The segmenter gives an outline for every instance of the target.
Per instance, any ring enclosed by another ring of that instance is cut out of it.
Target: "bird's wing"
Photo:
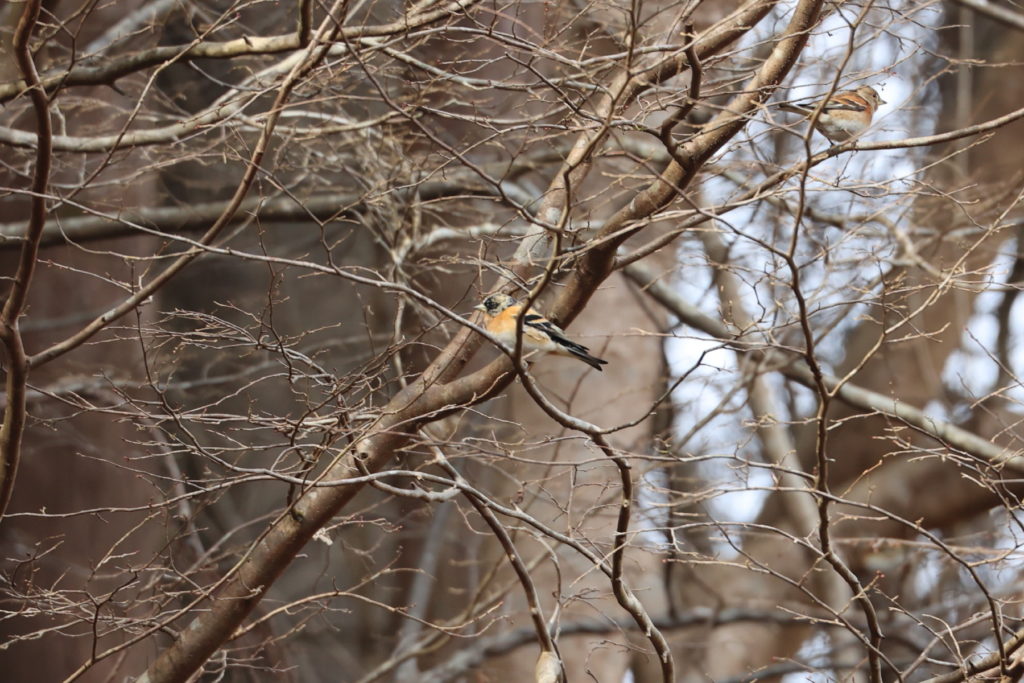
[[[852,91],[843,91],[835,94],[826,104],[823,108],[823,114],[832,111],[849,111],[862,112],[868,110],[868,106],[865,100],[859,95]],[[817,101],[809,101],[800,103],[783,103],[779,105],[781,110],[808,115],[817,108]]]
[[[868,110],[868,104],[861,96],[853,92],[841,92],[833,96],[826,105],[824,109],[827,111],[841,110],[848,111],[862,112]]]
[[[524,319],[524,334],[539,340],[542,336],[544,341],[551,341],[570,350],[589,352],[588,348],[570,340],[562,329],[539,314],[529,312]]]

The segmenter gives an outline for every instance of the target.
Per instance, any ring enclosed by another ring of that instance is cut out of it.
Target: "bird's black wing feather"
[[[601,365],[608,364],[605,360],[594,357],[589,352],[589,348],[567,338],[563,330],[538,314],[527,314],[524,319],[524,324],[543,333],[557,343],[565,347],[567,351],[601,372]]]
[[[840,110],[861,112],[866,110],[865,106],[848,100],[842,97],[830,100],[823,108],[823,112]],[[815,100],[781,106],[784,110],[795,111],[799,111],[803,113],[810,113],[814,111],[817,105]]]
[[[536,314],[527,314],[524,320],[524,324],[532,328],[542,332],[554,341],[564,346],[573,351],[580,351],[587,353],[590,349],[569,339],[565,335],[564,331],[553,323]]]

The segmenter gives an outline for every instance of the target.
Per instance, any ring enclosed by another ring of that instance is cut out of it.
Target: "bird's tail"
[[[586,363],[599,371],[603,371],[601,366],[608,363],[608,361],[598,358],[588,353],[587,347],[580,347],[578,348],[571,348],[567,349],[570,354]]]
[[[562,334],[560,329],[550,326],[544,330],[549,336],[561,349],[555,353],[561,353],[575,357],[581,360],[599,371],[603,371],[601,366],[609,362],[589,354],[589,348],[569,339]]]

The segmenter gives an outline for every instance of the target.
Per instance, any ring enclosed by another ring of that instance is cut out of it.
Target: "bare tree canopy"
[[[0,344],[5,386],[0,405],[0,676],[13,681],[637,681],[1013,681],[1024,675],[1020,494],[1024,464],[1020,286],[1024,283],[1024,11],[1003,0],[848,2],[754,0],[623,2],[249,2],[21,0],[0,5],[0,249],[4,278]]]

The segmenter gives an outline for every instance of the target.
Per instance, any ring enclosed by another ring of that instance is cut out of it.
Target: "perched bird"
[[[538,351],[575,357],[600,371],[607,361],[591,356],[588,348],[569,339],[562,329],[531,308],[523,319],[522,334],[524,351]],[[482,311],[488,316],[486,328],[490,334],[509,347],[515,347],[517,317],[521,314],[523,307],[513,297],[499,292],[488,297],[474,309]]]
[[[844,142],[866,130],[870,124],[877,108],[885,103],[872,87],[865,85],[852,90],[837,92],[827,101],[816,121],[816,129],[832,142]],[[809,117],[816,109],[818,101],[796,104],[782,103],[780,109]]]

